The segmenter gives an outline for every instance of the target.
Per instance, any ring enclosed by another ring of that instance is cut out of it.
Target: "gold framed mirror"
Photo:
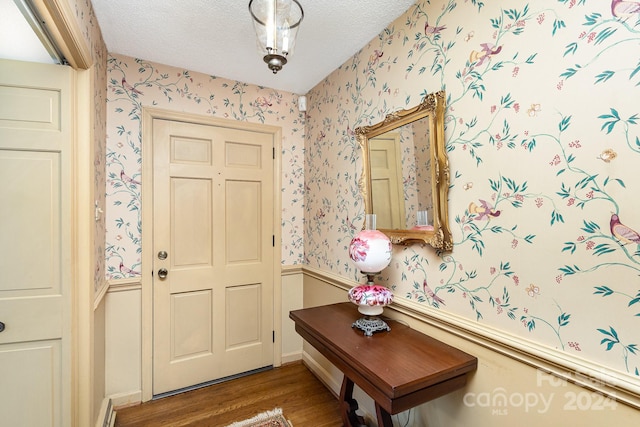
[[[428,95],[417,107],[388,114],[382,122],[371,126],[358,127],[354,130],[363,154],[363,170],[359,185],[365,201],[365,213],[376,215],[377,228],[384,233],[396,244],[423,242],[439,250],[450,251],[453,246],[448,217],[449,166],[444,137],[444,115],[446,104],[445,91],[439,91]]]

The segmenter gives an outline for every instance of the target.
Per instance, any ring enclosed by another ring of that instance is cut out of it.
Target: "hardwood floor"
[[[190,426],[222,427],[235,422],[250,418],[259,413],[281,407],[285,417],[291,421],[294,427],[338,427],[342,426],[338,400],[300,361],[281,367],[176,395],[117,410],[115,427]]]

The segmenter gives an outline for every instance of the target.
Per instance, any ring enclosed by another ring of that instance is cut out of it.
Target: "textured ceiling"
[[[413,4],[415,0],[300,0],[305,15],[299,31],[295,52],[281,71],[274,75],[263,61],[257,46],[255,34],[248,7],[249,0],[92,0],[93,5],[108,51],[216,76],[300,94],[304,94],[363,47]]]

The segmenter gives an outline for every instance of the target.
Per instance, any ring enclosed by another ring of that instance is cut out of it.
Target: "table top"
[[[370,337],[365,336],[361,330],[352,327],[352,323],[362,316],[354,304],[347,302],[292,311],[289,316],[295,323],[297,332],[377,401],[386,399],[390,402],[439,385],[442,393],[451,391],[452,387],[442,387],[443,382],[462,377],[463,381],[457,381],[456,389],[466,381],[466,374],[476,369],[478,361],[475,357],[437,340],[396,321],[385,319],[391,328],[391,331],[376,332]]]

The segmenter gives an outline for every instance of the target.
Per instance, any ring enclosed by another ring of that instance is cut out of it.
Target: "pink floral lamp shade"
[[[350,244],[349,251],[351,259],[358,269],[364,273],[378,273],[388,266],[391,260],[392,246],[388,236],[377,230],[363,230],[354,237]]]

